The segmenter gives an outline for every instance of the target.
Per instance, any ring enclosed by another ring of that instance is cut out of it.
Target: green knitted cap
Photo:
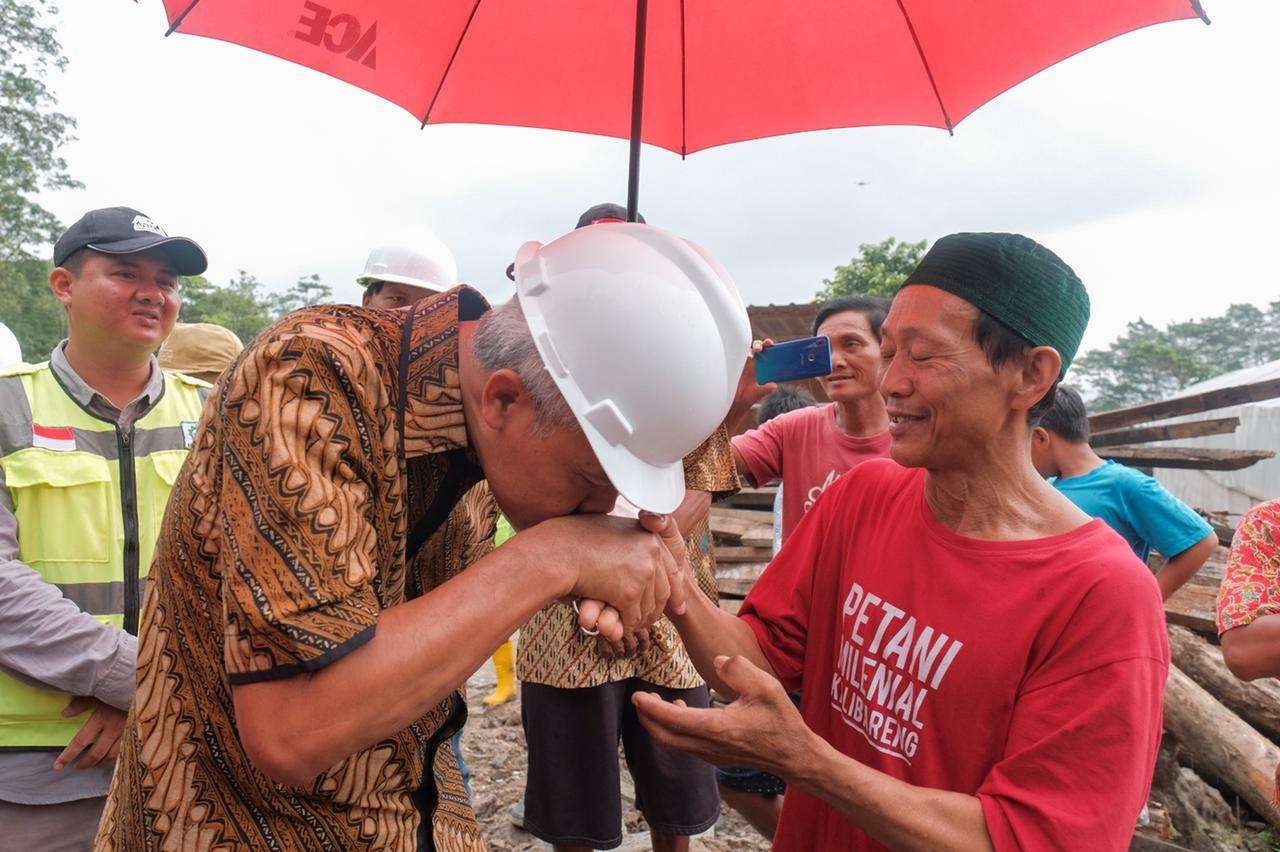
[[[931,285],[955,294],[1004,324],[1034,346],[1052,346],[1062,357],[1062,376],[1075,357],[1090,317],[1090,304],[1087,292],[1074,271],[1053,252],[1024,235],[1004,233],[956,233],[937,240],[902,286],[917,284]]]

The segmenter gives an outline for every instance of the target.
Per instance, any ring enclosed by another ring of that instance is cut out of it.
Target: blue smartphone
[[[798,380],[829,375],[832,371],[830,341],[825,335],[790,341],[773,345],[754,356],[757,384]]]

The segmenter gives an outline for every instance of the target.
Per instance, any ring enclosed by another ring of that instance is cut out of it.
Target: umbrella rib
[[[680,0],[680,25],[681,47],[681,149],[680,153],[682,160],[687,156],[686,99],[686,40],[685,17],[685,0]]]
[[[478,10],[481,0],[476,0],[466,23],[438,85],[421,123],[420,129],[424,129],[447,80],[462,45],[469,31]]]
[[[929,81],[938,104],[947,129],[950,134],[954,136],[954,126],[943,101],[931,68],[922,47],[918,35],[902,0],[896,0],[897,4],[912,38],[924,70]]]
[[[1191,6],[1193,10],[1206,25],[1212,24],[1209,18],[1202,5],[1201,0],[1189,0]]]
[[[188,15],[201,0],[193,0],[179,15],[173,22],[166,32],[165,37],[169,36],[178,29]]]

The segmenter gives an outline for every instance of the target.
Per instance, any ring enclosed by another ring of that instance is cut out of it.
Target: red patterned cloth
[[[1219,633],[1249,624],[1261,616],[1280,613],[1280,499],[1257,505],[1245,515],[1234,537],[1228,559],[1225,577],[1220,587],[1217,605],[1217,621]]]

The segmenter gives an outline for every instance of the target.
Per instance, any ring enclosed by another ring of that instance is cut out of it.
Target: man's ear
[[[69,308],[71,301],[71,290],[74,279],[73,273],[63,267],[55,267],[50,273],[49,283],[54,296],[65,306]]]
[[[1030,410],[1045,396],[1058,380],[1062,365],[1061,355],[1053,348],[1048,346],[1039,346],[1032,349],[1023,360],[1014,388],[1013,408],[1017,410]]]
[[[533,411],[532,399],[527,392],[518,373],[508,369],[500,369],[490,374],[485,380],[481,393],[481,416],[490,430],[500,432],[513,427],[523,429],[528,427],[526,421],[532,421]]]
[[[1051,437],[1047,430],[1043,427],[1037,426],[1032,431],[1031,438],[1033,445],[1037,445],[1043,448],[1047,448],[1051,441]]]

